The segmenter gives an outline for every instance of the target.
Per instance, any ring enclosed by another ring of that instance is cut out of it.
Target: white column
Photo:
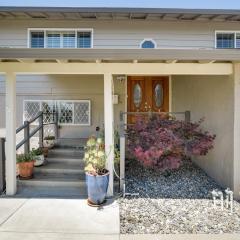
[[[6,152],[6,194],[9,195],[13,195],[15,194],[17,189],[16,184],[16,77],[15,73],[11,72],[7,72],[9,73],[6,73]]]
[[[110,174],[109,184],[108,191],[108,196],[112,196],[113,194],[114,180],[113,172],[114,156],[114,137],[113,116],[113,99],[112,94],[113,96],[113,90],[112,92],[113,87],[112,74],[108,73],[104,74],[104,117],[105,137],[105,150],[108,157],[107,158],[106,168],[109,170]]]
[[[233,164],[233,187],[235,198],[236,198],[240,199],[240,194],[239,196],[240,188],[240,64],[234,64],[234,72],[233,76],[234,80],[234,135]]]

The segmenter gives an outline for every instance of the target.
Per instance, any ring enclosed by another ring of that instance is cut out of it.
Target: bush
[[[158,115],[147,119],[144,117],[138,117],[135,123],[129,127],[127,131],[128,137],[128,144],[127,142],[128,151],[143,165],[147,167],[161,169],[159,170],[177,169],[181,164],[183,159],[192,155],[206,155],[213,147],[213,143],[216,136],[202,130],[201,130],[200,126],[204,119],[194,123],[177,120],[171,116],[165,115]]]

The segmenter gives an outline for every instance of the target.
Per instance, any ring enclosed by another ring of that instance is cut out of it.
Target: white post
[[[121,177],[120,182],[120,187],[122,191],[123,189],[123,185],[125,182],[124,178],[125,180],[125,138],[126,137],[122,136],[120,138],[120,179]]]
[[[6,75],[6,152],[5,150],[6,156],[6,194],[9,195],[13,195],[15,194],[17,189],[16,178],[16,77],[15,73],[11,72],[7,72]]]
[[[240,171],[240,63],[236,64],[238,63],[234,64],[234,72],[233,76],[234,84],[234,132],[233,130],[234,136],[234,140],[233,159],[233,188],[234,194],[237,199],[240,199]]]
[[[114,155],[114,137],[113,116],[113,96],[112,98],[113,92],[113,84],[112,75],[113,74],[108,73],[104,74],[104,117],[105,137],[105,150],[108,157],[107,158],[106,168],[108,169],[110,173],[109,182],[108,192],[108,196],[113,196],[114,191],[113,186],[114,188],[114,177],[113,173]]]

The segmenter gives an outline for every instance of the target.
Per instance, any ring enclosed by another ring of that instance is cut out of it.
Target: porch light
[[[126,76],[124,75],[119,75],[116,77],[117,81],[119,81],[120,83],[124,83],[126,79]]]

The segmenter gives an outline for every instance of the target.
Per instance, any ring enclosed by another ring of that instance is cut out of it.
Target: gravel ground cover
[[[162,234],[187,233],[240,233],[240,203],[234,200],[234,205],[233,214],[225,206],[222,212],[219,200],[218,205],[214,208],[211,193],[213,189],[225,190],[219,186],[199,168],[190,161],[186,161],[180,169],[163,174],[145,169],[132,160],[126,167],[126,192],[135,193],[139,193],[139,196],[123,198],[119,199],[120,209],[121,234],[132,234],[136,233],[141,234],[147,233],[149,234],[158,233]]]

